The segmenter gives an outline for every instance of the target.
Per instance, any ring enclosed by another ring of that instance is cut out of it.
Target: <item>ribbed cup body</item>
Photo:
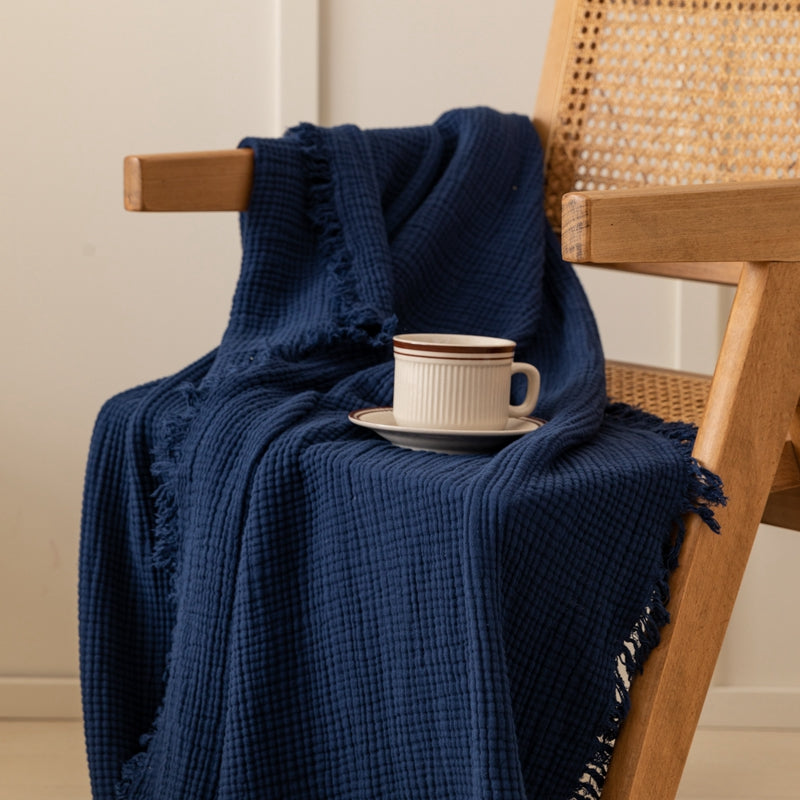
[[[498,430],[505,427],[508,417],[512,357],[502,360],[449,361],[443,358],[417,358],[395,354],[395,369],[394,417],[398,425],[408,427],[475,430]]]

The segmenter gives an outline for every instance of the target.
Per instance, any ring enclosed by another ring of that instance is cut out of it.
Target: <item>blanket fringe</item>
[[[597,748],[574,795],[574,800],[600,800],[617,738],[631,707],[630,691],[635,675],[643,672],[646,660],[661,640],[661,630],[670,620],[668,605],[670,597],[669,577],[678,565],[679,555],[685,536],[687,515],[696,513],[716,535],[721,531],[714,514],[714,507],[724,506],[726,502],[721,479],[700,464],[691,454],[698,428],[692,424],[683,422],[666,422],[640,409],[614,402],[607,407],[606,414],[629,425],[653,431],[674,443],[685,465],[687,480],[683,505],[673,523],[673,533],[665,544],[664,559],[664,572],[654,587],[650,600],[628,638],[624,642],[617,660],[615,683],[615,702],[597,737]]]
[[[149,755],[146,749],[149,742],[153,734],[147,734],[141,737],[140,744],[143,749],[131,758],[122,766],[120,778],[117,782],[115,788],[115,800],[128,800],[141,778],[146,769]]]
[[[195,385],[187,381],[176,387],[180,397],[179,408],[164,419],[153,449],[152,475],[160,482],[153,495],[156,512],[153,552],[153,563],[156,568],[165,570],[174,578],[180,543],[178,515],[178,471],[183,445],[191,424],[199,410],[202,400],[200,391]]]
[[[178,515],[178,473],[184,442],[192,422],[197,415],[203,399],[197,386],[188,380],[176,387],[179,398],[178,407],[163,419],[153,447],[151,471],[159,483],[152,496],[156,512],[153,540],[152,561],[154,568],[162,570],[170,577],[170,599],[174,602],[178,555],[181,545]],[[115,800],[127,800],[145,772],[149,758],[148,746],[155,733],[161,711],[159,707],[151,730],[140,737],[139,742],[141,749],[122,765],[120,775],[115,787]],[[169,676],[171,657],[168,653],[163,680],[165,686]]]
[[[319,237],[320,254],[327,265],[332,287],[329,296],[335,299],[335,323],[338,327],[330,332],[330,342],[346,339],[382,348],[390,344],[398,320],[394,314],[387,317],[363,302],[353,272],[352,255],[347,246],[334,198],[334,181],[322,130],[309,123],[302,123],[290,131],[299,139],[310,181],[308,213],[313,226]]]

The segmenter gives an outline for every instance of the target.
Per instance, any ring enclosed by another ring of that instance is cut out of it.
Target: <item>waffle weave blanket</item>
[[[170,800],[297,798],[570,798],[596,795],[626,706],[628,678],[640,667],[666,621],[667,577],[678,555],[681,515],[694,510],[714,525],[709,503],[719,500],[719,483],[690,458],[693,430],[607,403],[601,345],[591,311],[574,271],[562,261],[542,210],[542,153],[529,119],[484,109],[450,111],[431,126],[372,131],[302,125],[276,140],[245,139],[256,155],[251,207],[241,218],[243,261],[228,326],[217,349],[174,375],[125,392],[105,403],[95,425],[85,485],[80,566],[81,670],[87,744],[94,798]],[[536,412],[547,424],[492,454],[451,455],[402,449],[347,421],[349,411],[392,404],[391,334],[406,331],[447,331],[506,337],[518,341],[517,358],[539,366],[543,389]]]

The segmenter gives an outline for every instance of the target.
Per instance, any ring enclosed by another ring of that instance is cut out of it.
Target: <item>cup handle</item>
[[[512,374],[517,373],[524,373],[527,378],[527,391],[524,401],[518,405],[509,405],[509,415],[513,417],[522,417],[530,415],[534,409],[538,399],[540,387],[540,373],[533,365],[523,362],[512,362],[511,369]]]

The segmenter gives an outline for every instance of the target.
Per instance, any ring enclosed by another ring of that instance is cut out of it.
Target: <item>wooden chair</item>
[[[717,513],[723,532],[716,537],[691,518],[681,564],[672,581],[671,624],[634,686],[631,711],[615,750],[604,798],[674,798],[760,518],[783,527],[800,528],[800,163],[800,2],[728,2],[724,0],[557,0],[534,122],[546,146],[547,171],[546,206],[568,260],[636,272],[737,285],[737,292],[713,379],[609,362],[607,370],[610,397],[639,405],[669,419],[691,419],[700,425],[694,455],[723,478],[729,503]],[[132,211],[244,210],[247,206],[252,177],[252,152],[230,151],[127,157],[125,164],[125,205]]]

